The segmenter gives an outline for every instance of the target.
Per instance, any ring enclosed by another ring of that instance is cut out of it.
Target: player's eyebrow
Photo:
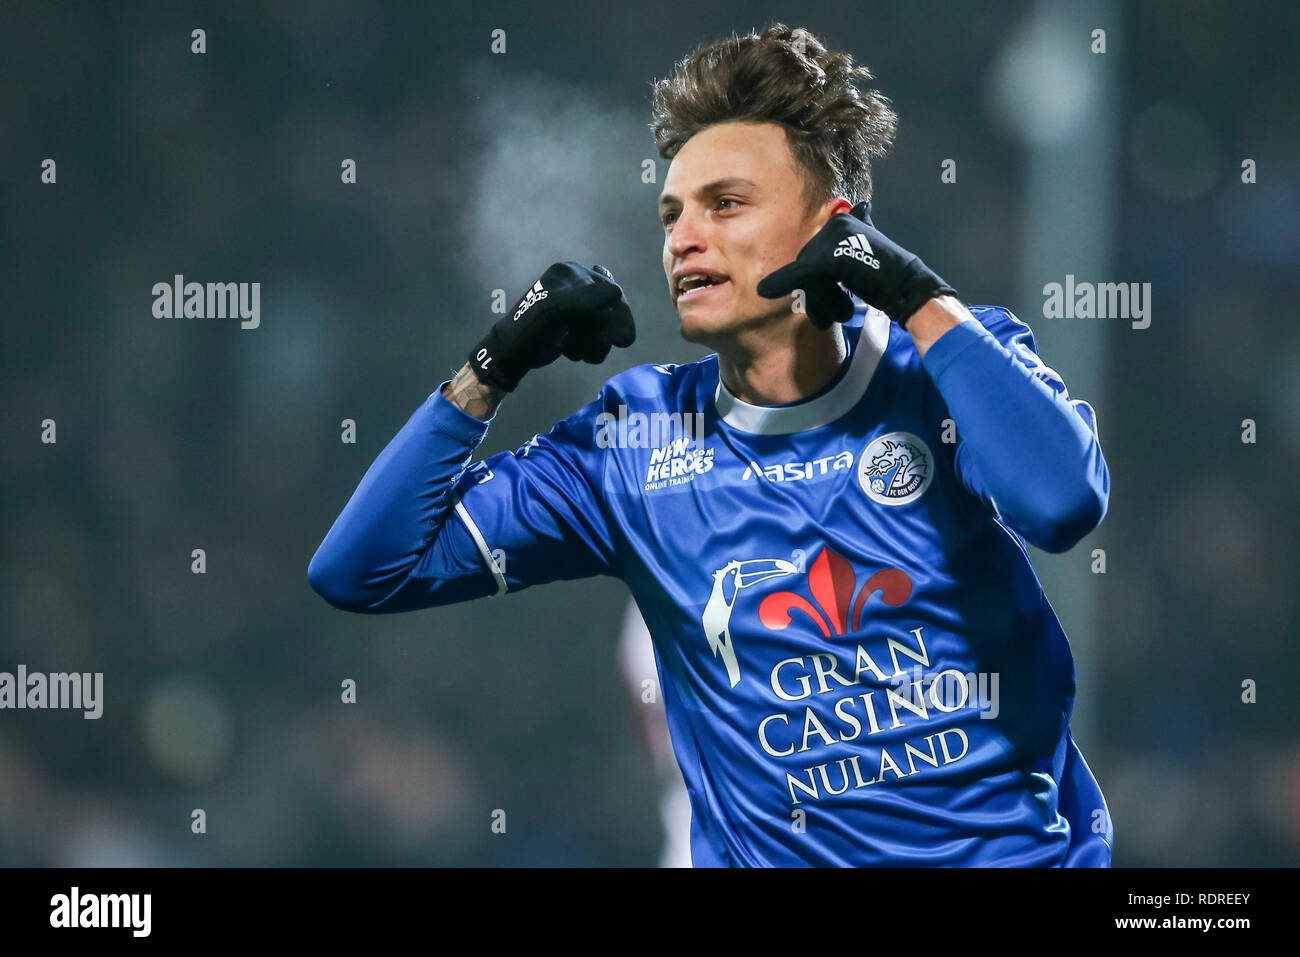
[[[695,196],[705,196],[739,186],[746,186],[752,188],[757,188],[756,184],[746,178],[734,176],[722,178],[705,184],[695,190]],[[665,193],[658,199],[658,207],[661,211],[669,205],[680,205],[680,200],[675,196]]]

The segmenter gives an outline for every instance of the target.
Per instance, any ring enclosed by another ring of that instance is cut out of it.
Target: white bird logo
[[[774,577],[796,574],[799,570],[792,562],[780,559],[760,559],[743,561],[732,561],[714,573],[713,589],[702,616],[702,623],[709,645],[715,656],[721,654],[727,670],[730,686],[734,688],[740,679],[740,672],[729,630],[729,624],[733,606],[739,589],[749,587]]]

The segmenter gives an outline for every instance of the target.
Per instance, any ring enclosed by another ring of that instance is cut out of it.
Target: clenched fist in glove
[[[827,329],[833,322],[845,322],[853,316],[853,301],[839,287],[840,283],[857,297],[880,310],[905,329],[907,320],[927,301],[942,294],[955,294],[955,290],[925,265],[921,259],[889,240],[871,222],[871,202],[862,202],[849,213],[835,214],[801,250],[795,260],[761,279],[756,289],[761,296],[776,299],[802,288],[809,317],[818,328]]]
[[[570,260],[551,265],[507,314],[497,321],[470,353],[468,363],[481,382],[508,392],[515,389],[526,372],[549,364],[562,355],[574,361],[603,362],[612,346],[628,347],[636,340],[631,309],[609,270],[599,264],[588,268]]]

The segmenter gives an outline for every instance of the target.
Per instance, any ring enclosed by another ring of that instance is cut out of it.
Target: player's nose
[[[673,221],[671,231],[668,235],[667,246],[669,253],[679,261],[688,253],[694,250],[703,249],[705,241],[699,226],[698,220],[687,210],[682,210]]]

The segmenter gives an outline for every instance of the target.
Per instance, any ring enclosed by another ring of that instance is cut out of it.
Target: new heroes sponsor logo
[[[651,491],[692,481],[696,475],[704,474],[713,468],[714,449],[710,448],[692,448],[693,439],[681,438],[673,441],[665,447],[653,450],[646,478],[645,490]]]
[[[51,907],[50,924],[52,928],[130,928],[134,937],[148,937],[151,931],[151,894],[82,894],[77,886],[73,886],[68,894],[57,894],[50,898]]]
[[[756,461],[751,461],[742,475],[742,480],[750,480],[760,475],[769,481],[776,482],[810,480],[851,468],[854,461],[853,452],[843,451],[836,454],[808,461],[782,463],[765,466]]]
[[[530,307],[549,296],[549,292],[544,289],[539,279],[525,296],[513,317],[513,321],[517,321]]]

